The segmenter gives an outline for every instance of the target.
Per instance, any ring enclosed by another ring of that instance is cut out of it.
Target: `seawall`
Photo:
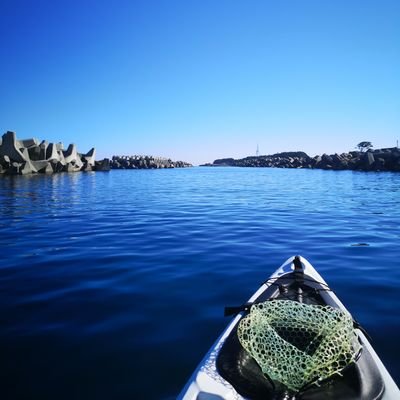
[[[182,161],[173,161],[168,158],[150,156],[135,155],[131,156],[113,156],[111,160],[110,165],[112,169],[150,169],[173,168],[181,168],[192,167],[192,164]]]
[[[0,139],[0,174],[11,175],[24,175],[38,173],[45,173],[49,174],[61,172],[100,171],[109,171],[109,160],[96,161],[95,156],[96,152],[94,147],[84,154],[78,152],[75,144],[71,144],[65,149],[62,143],[50,143],[44,140],[40,141],[35,138],[21,140],[17,140],[16,133],[8,130]]]
[[[231,158],[219,159],[210,164],[205,164],[202,166],[215,166],[258,167],[293,168],[308,168],[330,170],[346,170],[369,171],[389,171],[400,172],[400,149],[396,147],[372,150],[364,152],[354,151],[346,153],[329,155],[325,154],[312,157],[303,152],[291,152],[277,153],[272,155],[252,156],[241,159],[235,159]]]

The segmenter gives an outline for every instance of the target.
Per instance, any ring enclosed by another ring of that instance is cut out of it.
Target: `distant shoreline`
[[[360,151],[354,151],[346,153],[329,155],[325,154],[311,157],[302,151],[277,153],[272,155],[250,156],[240,159],[227,158],[215,160],[213,163],[206,163],[199,166],[221,167],[222,166],[245,167],[285,168],[321,169],[326,170],[343,170],[366,171],[383,171],[400,172],[400,149],[396,147],[389,148],[370,150],[364,152]]]
[[[169,158],[149,156],[142,156],[135,155],[131,156],[113,156],[110,162],[110,169],[160,169],[181,168],[185,168],[192,167],[192,164],[182,161],[174,161]]]

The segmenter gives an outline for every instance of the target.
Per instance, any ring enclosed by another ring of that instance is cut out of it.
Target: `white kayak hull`
[[[179,400],[215,400],[219,399],[234,400],[244,400],[252,398],[241,395],[232,384],[222,377],[218,369],[217,363],[217,359],[222,348],[228,337],[232,334],[241,318],[245,315],[245,312],[240,312],[233,319],[200,363],[178,397]],[[374,395],[373,399],[392,400],[400,399],[400,391],[396,384],[369,342],[364,334],[360,329],[355,329],[364,349],[369,353],[371,362],[375,364],[374,368],[379,371],[383,385],[382,393],[378,395]],[[295,257],[290,257],[250,298],[247,303],[252,303],[259,299],[261,295],[267,291],[275,281],[289,274],[293,273],[295,267],[294,263]],[[328,287],[327,283],[306,259],[302,257],[297,257],[301,262],[304,276],[314,280]],[[349,313],[342,303],[332,291],[326,290],[322,294],[326,303],[338,308],[347,313]]]

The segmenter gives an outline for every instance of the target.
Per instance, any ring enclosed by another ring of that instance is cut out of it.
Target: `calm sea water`
[[[194,168],[171,170],[112,171],[108,173],[86,173],[23,177],[0,177],[0,238],[1,252],[0,275],[0,369],[2,399],[169,399],[176,397],[197,364],[228,322],[223,316],[223,306],[241,304],[290,255],[302,254],[317,268],[356,318],[363,324],[373,338],[373,344],[396,381],[400,383],[400,291],[400,174],[343,172],[308,170],[217,168]]]

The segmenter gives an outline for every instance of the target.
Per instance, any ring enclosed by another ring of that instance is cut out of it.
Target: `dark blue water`
[[[223,306],[244,302],[265,278],[291,255],[302,254],[318,269],[352,313],[369,331],[376,349],[396,381],[400,382],[399,340],[400,328],[400,174],[271,169],[195,168],[174,170],[112,171],[108,173],[86,173],[23,177],[0,177],[0,235],[1,253],[0,276],[0,353],[1,399],[168,399],[176,396],[201,358],[228,322],[223,316]]]

